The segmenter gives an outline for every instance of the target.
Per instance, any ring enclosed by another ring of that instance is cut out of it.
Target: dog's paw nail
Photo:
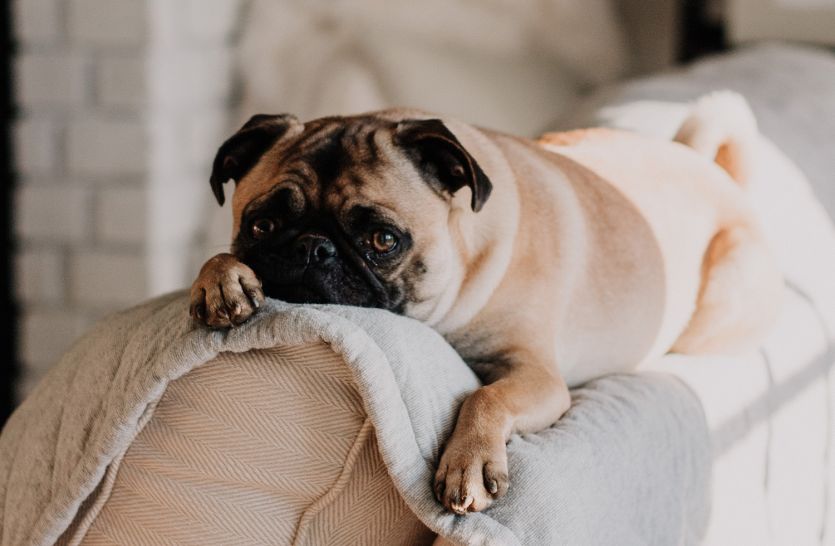
[[[470,495],[466,495],[462,501],[456,503],[454,502],[451,507],[453,511],[459,514],[466,514],[470,506],[473,502],[474,498]]]
[[[258,309],[261,304],[261,297],[260,293],[256,290],[247,290],[246,293],[253,306],[253,309]]]
[[[487,484],[487,489],[489,493],[495,495],[498,491],[498,483],[494,480],[489,480]]]

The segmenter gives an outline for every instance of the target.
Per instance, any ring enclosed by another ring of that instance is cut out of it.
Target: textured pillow
[[[89,526],[81,543],[90,545],[207,544],[329,544],[386,545],[431,543],[435,535],[409,510],[386,473],[368,417],[344,360],[323,343],[223,354],[169,384],[150,421],[135,438],[119,464],[111,467],[103,486],[111,491],[98,497],[97,505],[68,537]]]

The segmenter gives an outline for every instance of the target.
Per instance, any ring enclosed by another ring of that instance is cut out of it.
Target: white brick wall
[[[241,7],[241,0],[186,0],[185,7],[186,27],[189,35],[199,40],[214,43],[224,43],[230,36],[232,32],[239,22],[238,13]]]
[[[58,132],[55,123],[47,119],[37,119],[30,117],[18,121],[15,125],[14,134],[16,164],[18,171],[24,175],[42,175],[51,173],[56,164],[58,152],[57,144]]]
[[[46,45],[51,45],[59,39],[62,33],[61,8],[58,2],[54,0],[26,0],[15,3],[14,23],[18,39],[24,44],[31,43]]]
[[[16,97],[23,106],[36,107],[47,105],[70,106],[78,106],[82,104],[86,96],[88,65],[87,59],[77,54],[55,51],[48,53],[23,53],[18,59],[16,65]]]
[[[148,162],[145,124],[139,119],[120,119],[97,117],[81,119],[71,122],[68,131],[67,156],[69,173],[81,177],[106,177],[117,178],[126,175],[141,175],[146,171]]]
[[[30,185],[18,189],[16,207],[17,215],[16,220],[17,234],[23,243],[38,243],[42,242],[59,243],[76,243],[84,241],[88,237],[89,213],[89,191],[82,187],[55,185]]]
[[[211,162],[218,146],[228,134],[230,105],[234,76],[230,44],[244,0],[151,0],[151,21],[159,39],[150,59],[151,141],[150,154],[153,158],[148,187],[149,217],[148,245],[149,251],[149,288],[152,292],[167,291],[188,284],[196,271],[194,264],[201,260],[209,209],[202,206],[211,202],[207,181]]]
[[[147,236],[147,201],[145,188],[137,188],[128,184],[128,186],[103,189],[97,193],[95,233],[101,242],[112,244],[138,245],[144,242]]]
[[[32,248],[24,250],[17,255],[15,261],[16,269],[15,274],[18,281],[17,295],[23,305],[39,303],[53,305],[58,305],[64,302],[64,283],[65,273],[62,252],[54,246],[45,248]]]
[[[243,0],[14,0],[13,13],[19,52],[15,64],[15,92],[20,114],[14,128],[15,161],[20,183],[16,191],[16,294],[22,310],[20,352],[24,365],[19,392],[26,393],[92,321],[114,310],[129,306],[157,292],[186,286],[195,272],[193,249],[203,225],[197,192],[208,194],[207,173],[215,150],[229,128],[226,123],[232,91],[231,44]]]
[[[141,47],[146,45],[147,36],[147,3],[139,0],[69,0],[69,6],[68,25],[70,36],[73,42],[79,44],[105,46],[128,46]]]
[[[144,256],[136,252],[126,251],[80,250],[73,253],[70,264],[70,297],[72,301],[97,309],[109,309],[134,304],[145,296],[145,263]]]
[[[146,60],[144,56],[134,55],[112,55],[100,59],[97,66],[98,70],[96,76],[96,98],[104,106],[138,108],[146,105],[147,101],[146,70]]]

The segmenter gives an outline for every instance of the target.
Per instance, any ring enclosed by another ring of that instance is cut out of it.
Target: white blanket
[[[12,417],[0,438],[0,517],[3,545],[52,544],[71,525],[82,502],[95,492],[110,465],[120,458],[151,415],[168,383],[223,351],[238,351],[323,340],[344,358],[351,371],[375,431],[382,458],[401,496],[418,517],[433,530],[462,544],[668,544],[694,541],[704,528],[710,458],[702,409],[693,395],[680,381],[663,375],[612,376],[575,391],[575,405],[557,426],[537,434],[514,436],[509,443],[511,488],[507,496],[488,512],[461,517],[446,513],[433,497],[430,485],[440,447],[450,432],[459,403],[479,384],[470,370],[436,333],[419,323],[383,311],[340,307],[293,306],[272,301],[248,324],[227,333],[195,328],[187,315],[187,297],[175,293],[103,321],[62,359]]]
[[[767,43],[700,62],[683,70],[634,81],[599,92],[567,126],[604,124],[627,128],[667,139],[673,135],[686,111],[681,103],[717,89],[732,89],[747,97],[765,137],[758,146],[750,194],[790,286],[778,324],[759,352],[732,358],[666,357],[654,367],[681,376],[699,394],[712,432],[714,455],[711,521],[705,537],[705,544],[835,544],[835,467],[831,454],[835,448],[832,412],[835,395],[832,373],[835,357],[835,232],[820,200],[835,219],[835,78],[835,55],[827,50]]]

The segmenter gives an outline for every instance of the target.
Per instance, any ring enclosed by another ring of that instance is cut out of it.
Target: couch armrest
[[[110,466],[101,491],[83,519],[64,536],[83,535],[82,544],[159,544],[173,541],[182,544],[324,544],[405,545],[430,543],[435,535],[418,520],[398,494],[381,460],[372,427],[344,360],[323,342],[236,353],[226,352],[169,384],[147,424],[117,463]]]

